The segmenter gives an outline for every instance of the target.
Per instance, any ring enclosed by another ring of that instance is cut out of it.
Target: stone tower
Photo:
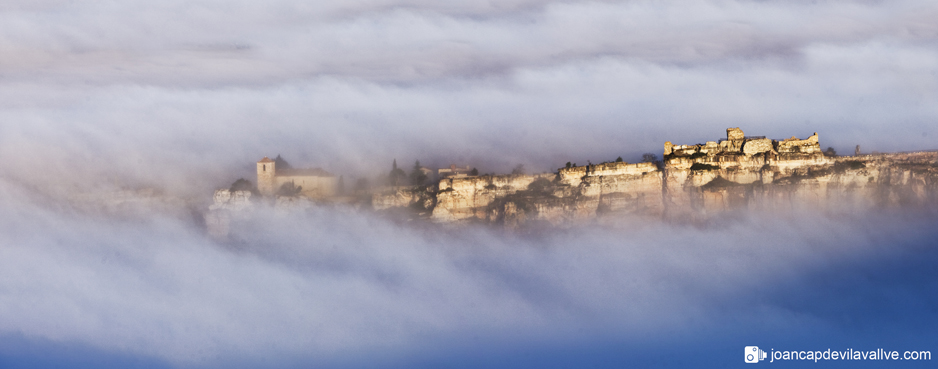
[[[276,172],[275,165],[275,161],[268,158],[269,157],[265,157],[257,162],[257,188],[262,195],[272,195],[274,191],[275,176]]]

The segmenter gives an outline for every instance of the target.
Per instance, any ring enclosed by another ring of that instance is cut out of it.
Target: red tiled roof
[[[265,163],[274,162],[274,160],[272,160],[269,158],[265,156],[264,158],[257,162],[260,163]]]

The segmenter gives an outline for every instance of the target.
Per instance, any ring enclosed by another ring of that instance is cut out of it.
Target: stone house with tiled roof
[[[296,169],[277,169],[275,160],[265,157],[257,162],[257,185],[259,192],[263,195],[274,195],[283,185],[290,184],[300,188],[300,194],[310,198],[322,198],[336,195],[338,184],[338,178],[332,174],[320,168]]]

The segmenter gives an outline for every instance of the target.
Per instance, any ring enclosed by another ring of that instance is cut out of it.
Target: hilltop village
[[[376,212],[409,211],[413,217],[439,223],[468,222],[493,223],[513,228],[532,223],[555,225],[571,224],[596,218],[634,216],[673,219],[697,219],[736,209],[758,209],[777,211],[802,208],[811,209],[835,207],[864,209],[877,206],[937,203],[938,196],[938,152],[921,152],[867,155],[839,156],[822,151],[817,133],[803,139],[793,137],[781,140],[747,136],[738,128],[728,128],[724,139],[689,145],[677,145],[665,141],[662,159],[637,163],[617,161],[581,166],[567,164],[550,173],[528,174],[481,175],[473,168],[452,166],[434,171],[418,166],[411,175],[423,175],[429,185],[406,185],[406,174],[395,165],[389,176],[389,186],[366,192],[345,189],[342,179],[321,169],[278,168],[277,161],[266,157],[257,162],[256,188],[249,187],[249,180],[215,192],[214,202],[205,218],[210,231],[216,235],[226,235],[233,215],[246,212],[264,198],[280,207],[299,207],[323,204],[350,204]]]

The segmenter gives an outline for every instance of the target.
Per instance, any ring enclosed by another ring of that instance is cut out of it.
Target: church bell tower
[[[262,195],[268,196],[274,194],[274,179],[276,171],[275,165],[275,161],[265,156],[264,158],[257,162],[257,188]]]

